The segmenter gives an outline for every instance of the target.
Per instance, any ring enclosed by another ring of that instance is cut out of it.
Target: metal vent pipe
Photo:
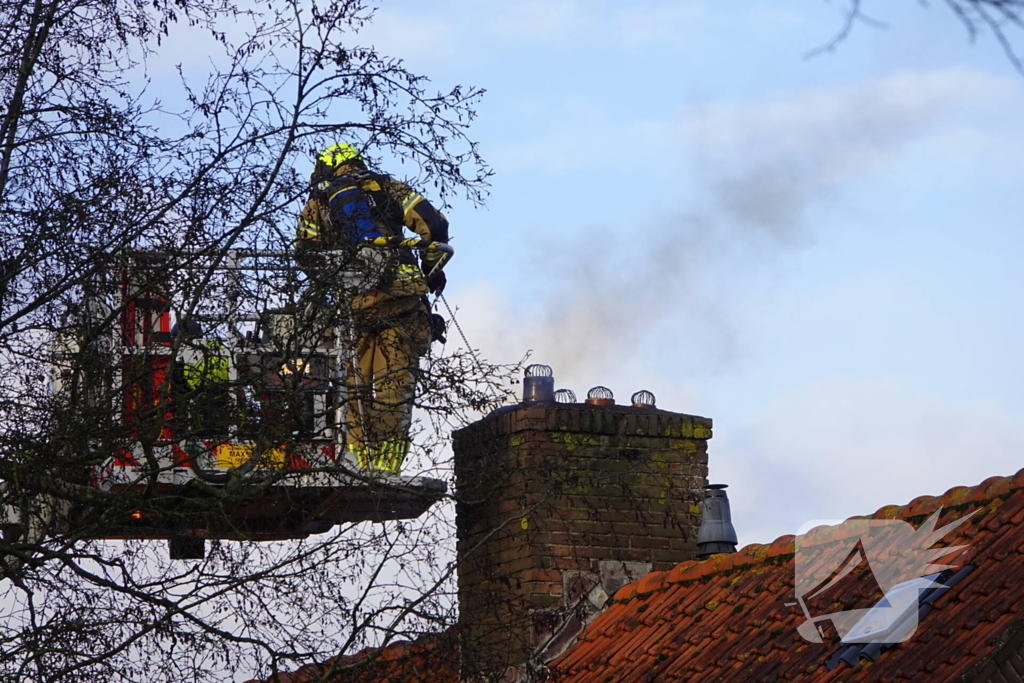
[[[701,505],[702,522],[697,535],[698,559],[705,559],[715,554],[736,552],[736,547],[738,540],[736,532],[731,519],[731,511],[725,484],[713,484],[705,487],[705,497]]]
[[[523,384],[523,402],[527,403],[555,401],[554,382],[552,367],[546,365],[532,364],[525,369]]]

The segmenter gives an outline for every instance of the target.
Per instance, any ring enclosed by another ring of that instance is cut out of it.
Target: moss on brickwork
[[[691,440],[675,440],[670,447],[671,449],[689,453],[695,453],[699,450],[696,442]]]
[[[563,576],[596,575],[603,563],[638,563],[661,571],[693,557],[707,467],[706,441],[711,435],[711,420],[664,411],[574,404],[517,407],[488,417],[454,434],[456,493],[463,502],[458,506],[460,605],[475,607],[463,613],[488,613],[486,623],[465,623],[464,654],[468,667],[517,664],[528,658],[536,634],[548,628],[536,620],[572,611],[563,594]]]
[[[601,446],[599,438],[590,434],[559,432],[550,434],[551,441],[561,444],[567,452],[572,452],[578,449],[586,447],[597,447]]]

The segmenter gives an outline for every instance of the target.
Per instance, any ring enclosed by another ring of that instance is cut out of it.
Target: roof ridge
[[[762,562],[767,559],[795,554],[795,535],[782,535],[769,544],[748,544],[735,553],[717,554],[703,560],[687,560],[668,570],[652,572],[620,588],[613,596],[614,602],[626,602],[668,589],[670,585],[688,582],[731,571],[734,567]],[[870,515],[862,516],[853,516],[847,519],[887,519],[923,516],[942,508],[951,508],[973,503],[983,504],[1015,490],[1024,489],[1024,467],[1013,475],[989,477],[973,487],[959,486],[952,487],[940,496],[921,495],[903,506],[893,505],[883,506]]]
[[[419,652],[429,651],[441,643],[444,637],[450,635],[450,627],[442,632],[429,632],[417,635],[414,639],[402,638],[396,639],[384,646],[368,646],[351,655],[343,655],[339,657],[348,659],[347,664],[355,663],[363,659],[371,657],[378,661],[390,661]],[[329,662],[338,657],[326,660]]]
[[[275,680],[288,681],[295,683],[312,679],[306,677],[319,677],[332,670],[337,674],[339,669],[354,666],[384,664],[420,654],[428,653],[445,644],[444,639],[452,635],[451,627],[442,632],[430,632],[419,635],[413,639],[403,638],[393,640],[385,646],[367,646],[352,654],[336,655],[318,663],[305,664],[292,672],[279,672],[264,682],[257,679],[252,679],[244,683],[268,683]]]

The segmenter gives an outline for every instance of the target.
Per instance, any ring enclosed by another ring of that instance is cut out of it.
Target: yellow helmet
[[[340,143],[331,146],[318,155],[318,162],[323,162],[326,166],[335,167],[352,160],[362,161],[361,155],[358,149],[352,145],[347,143]]]
[[[337,167],[346,164],[350,164],[365,168],[365,164],[359,151],[355,146],[347,143],[339,143],[329,147],[318,155],[310,181],[315,183],[321,180],[325,180],[331,177]]]

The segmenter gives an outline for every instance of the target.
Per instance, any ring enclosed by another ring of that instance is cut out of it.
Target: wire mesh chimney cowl
[[[562,388],[555,391],[554,394],[555,402],[563,404],[573,404],[577,402],[577,398],[575,394],[571,389],[566,388]]]
[[[654,394],[647,390],[641,390],[636,392],[632,395],[630,400],[633,407],[638,408],[656,408],[656,398]]]
[[[610,388],[602,386],[595,386],[588,391],[586,403],[592,405],[611,406],[615,405],[614,395]]]

